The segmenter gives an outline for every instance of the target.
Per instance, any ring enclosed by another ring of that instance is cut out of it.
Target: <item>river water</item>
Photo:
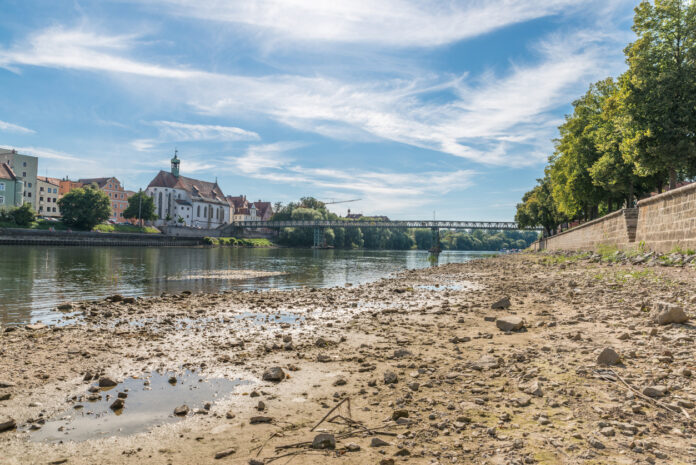
[[[243,290],[278,288],[343,286],[347,283],[358,284],[376,280],[402,270],[432,266],[425,251],[314,250],[306,249],[185,248],[100,247],[0,246],[0,321],[3,325],[57,321],[61,315],[55,309],[58,304],[70,301],[100,299],[113,294],[128,296],[150,296],[186,290],[197,292],[238,289]],[[474,252],[446,251],[439,256],[439,264],[464,262],[487,255],[492,252]],[[230,279],[230,275],[248,271],[283,273],[275,276],[247,279]]]

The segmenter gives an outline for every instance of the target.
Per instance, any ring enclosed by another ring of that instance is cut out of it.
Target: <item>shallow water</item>
[[[55,323],[63,315],[54,308],[65,301],[94,300],[118,293],[127,296],[152,296],[167,292],[212,292],[220,290],[286,289],[297,287],[329,287],[370,282],[408,268],[419,268],[431,266],[427,251],[391,251],[279,249],[104,247],[0,246],[0,324],[19,324],[38,321]],[[492,252],[469,252],[447,251],[440,255],[439,264],[464,262],[487,255]],[[245,271],[283,273],[269,277],[244,279]],[[242,279],[229,279],[236,276]]]
[[[203,409],[206,402],[212,403],[234,391],[236,387],[250,382],[220,378],[206,379],[191,371],[187,371],[182,374],[153,372],[138,378],[129,378],[110,389],[101,388],[96,394],[101,396],[101,400],[91,401],[86,400],[88,392],[69,409],[49,420],[40,429],[31,432],[31,440],[36,441],[56,442],[63,441],[80,441],[117,435],[122,436],[140,433],[162,424],[178,421],[182,418],[173,414],[174,409],[184,404],[191,409],[190,416],[194,409]],[[119,392],[124,392],[128,395],[124,400],[124,409],[114,411],[109,407],[116,399]],[[175,384],[169,382],[170,376],[175,376],[177,380]]]

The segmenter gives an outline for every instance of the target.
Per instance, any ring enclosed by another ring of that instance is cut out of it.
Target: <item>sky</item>
[[[331,0],[0,0],[0,146],[40,157],[38,174],[64,178],[116,176],[128,190],[144,189],[159,170],[168,170],[175,148],[181,160],[181,175],[217,182],[226,194],[286,203],[308,195],[326,201],[361,200],[329,206],[334,212],[388,215],[391,219],[424,219],[512,221],[519,198],[533,186],[552,150],[558,127],[591,82],[621,73],[626,67],[622,50],[634,37],[630,29],[636,0]]]

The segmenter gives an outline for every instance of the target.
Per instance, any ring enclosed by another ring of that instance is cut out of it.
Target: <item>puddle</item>
[[[242,320],[249,320],[255,324],[258,325],[273,323],[277,323],[298,324],[304,321],[306,317],[291,313],[282,313],[274,314],[260,313],[246,312],[235,316],[235,318]]]
[[[218,378],[205,379],[195,372],[187,371],[182,374],[171,372],[159,373],[155,372],[136,378],[129,378],[112,388],[101,388],[96,394],[102,398],[95,401],[88,401],[87,397],[93,393],[85,391],[84,396],[67,411],[46,422],[40,429],[31,433],[31,440],[50,442],[75,441],[76,442],[112,436],[125,436],[144,432],[163,424],[179,421],[183,418],[173,415],[174,409],[185,404],[191,409],[190,416],[195,409],[204,409],[206,402],[211,404],[230,393],[238,386],[251,383],[247,380]],[[118,393],[127,393],[124,409],[112,411],[109,406],[117,399]],[[175,384],[169,382],[173,375],[177,380]]]

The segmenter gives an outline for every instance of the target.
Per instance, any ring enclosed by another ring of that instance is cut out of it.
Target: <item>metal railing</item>
[[[289,227],[298,228],[331,228],[335,227],[350,228],[405,228],[409,229],[426,228],[453,229],[474,229],[497,230],[541,230],[541,228],[521,228],[514,222],[470,221],[436,221],[430,220],[420,221],[416,220],[400,221],[356,221],[334,220],[297,220],[275,221],[263,221],[253,220],[251,221],[236,221],[224,226],[223,229],[234,228],[249,228],[253,229],[264,228],[285,228]]]

